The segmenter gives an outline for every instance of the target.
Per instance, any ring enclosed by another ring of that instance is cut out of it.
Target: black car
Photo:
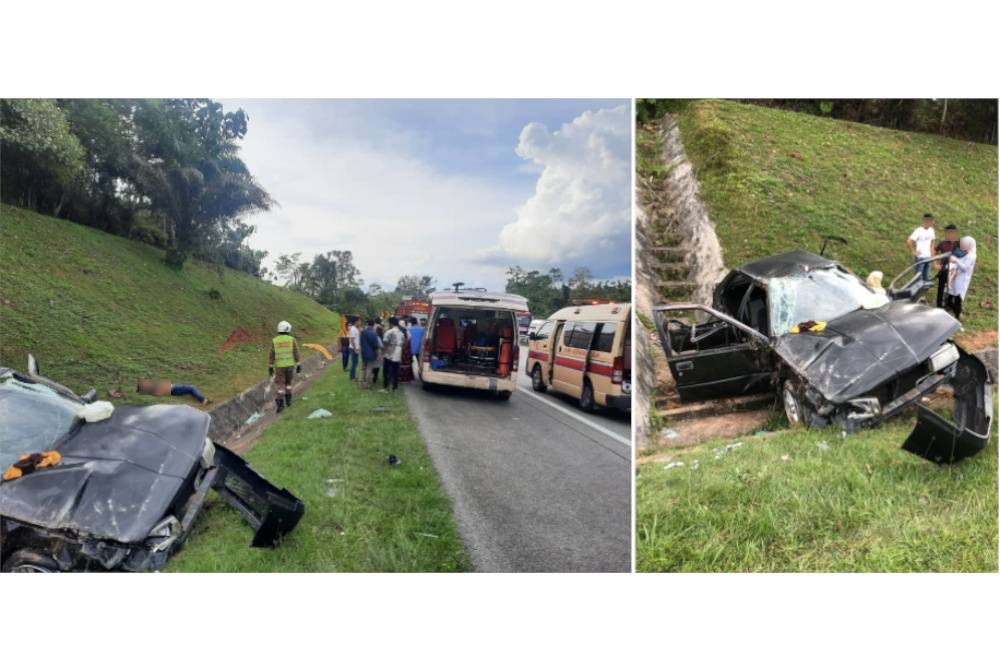
[[[987,444],[992,420],[992,387],[986,365],[951,341],[961,325],[949,313],[917,301],[925,286],[916,278],[900,289],[877,292],[834,260],[803,251],[793,251],[746,264],[731,271],[715,288],[712,307],[688,303],[655,306],[654,319],[681,401],[690,401],[776,390],[791,425],[820,426],[834,423],[849,431],[877,423],[914,404],[941,385],[951,385],[955,397],[951,420],[918,403],[918,423],[902,448],[937,463],[952,463],[979,452]]]
[[[104,406],[111,416],[93,417],[95,391],[81,396],[39,375],[32,358],[26,375],[0,366],[0,470],[7,476],[0,484],[0,563],[5,572],[36,572],[158,569],[183,545],[211,489],[239,511],[255,530],[252,547],[272,547],[296,526],[304,511],[302,502],[286,490],[279,489],[252,470],[242,458],[208,438],[210,415],[184,405]]]

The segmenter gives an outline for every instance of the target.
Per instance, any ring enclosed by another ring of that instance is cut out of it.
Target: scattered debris
[[[263,414],[256,411],[248,417],[244,423],[246,425],[252,425],[259,421],[259,420],[263,418]]]
[[[870,480],[874,473],[874,469],[873,468],[870,464],[866,463],[865,465],[865,469],[868,476]]]
[[[742,442],[735,442],[713,450],[715,460],[718,460],[728,453],[737,449],[742,446]]]
[[[327,485],[325,491],[325,495],[329,497],[336,497],[338,490],[338,484],[345,481],[342,479],[327,479],[326,482]]]
[[[434,534],[418,532],[414,534],[422,537],[426,537],[434,539],[439,539],[439,536]]]
[[[831,446],[826,440],[816,443],[816,447],[821,451],[825,451],[830,450]]]
[[[325,409],[320,408],[315,410],[307,416],[307,419],[312,419],[323,418],[332,416],[331,412]]]
[[[759,430],[754,433],[754,437],[761,437],[766,436],[770,434],[770,431],[763,430]]]
[[[392,411],[393,408],[388,406],[377,406],[370,409],[371,412],[376,412],[376,413]]]
[[[661,436],[667,439],[675,439],[680,435],[677,431],[671,428],[663,428],[660,432]]]
[[[691,469],[696,471],[699,467],[699,460],[695,458],[692,462]]]
[[[401,464],[401,460],[397,455],[391,454],[385,458],[385,462],[389,465],[395,466]]]
[[[790,455],[788,454],[783,454],[781,457],[781,461],[786,462],[790,461],[791,459]]]
[[[125,398],[125,394],[121,390],[117,389],[111,389],[107,392],[109,397],[117,399]]]
[[[684,461],[675,461],[667,464],[663,467],[664,470],[668,470],[679,467],[684,467]]]

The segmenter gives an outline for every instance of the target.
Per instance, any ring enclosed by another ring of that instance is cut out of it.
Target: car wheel
[[[506,401],[511,398],[512,392],[508,390],[504,391],[499,391],[497,395],[498,395],[499,399]]]
[[[589,413],[595,411],[594,393],[590,381],[584,383],[584,385],[581,396],[579,400],[579,405],[582,410]]]
[[[14,573],[52,573],[60,571],[58,566],[54,560],[44,553],[29,549],[22,549],[14,552],[4,563],[3,568],[3,572]]]
[[[811,424],[811,412],[803,400],[796,384],[791,380],[786,380],[782,387],[782,401],[786,417],[791,427],[802,426],[808,428]]]
[[[547,387],[544,380],[542,370],[540,365],[536,365],[532,372],[532,389],[538,392],[545,392]]]

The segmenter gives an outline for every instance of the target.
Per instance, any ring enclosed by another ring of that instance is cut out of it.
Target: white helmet
[[[292,327],[290,323],[286,321],[281,321],[277,326],[277,331],[280,333],[291,333]]]

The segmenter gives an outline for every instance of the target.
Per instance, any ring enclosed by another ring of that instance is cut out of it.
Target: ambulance
[[[631,304],[625,303],[588,301],[584,304],[576,304],[553,313],[530,337],[526,371],[531,375],[533,390],[544,393],[548,387],[578,399],[581,409],[589,412],[598,407],[607,407],[623,411],[631,411]]]
[[[430,297],[431,312],[421,351],[419,365],[419,377],[426,390],[436,385],[461,387],[490,391],[503,400],[509,399],[516,388],[519,356],[517,313],[527,311],[527,300],[519,295],[490,292],[480,289],[466,289],[457,284],[454,290],[433,293]]]

